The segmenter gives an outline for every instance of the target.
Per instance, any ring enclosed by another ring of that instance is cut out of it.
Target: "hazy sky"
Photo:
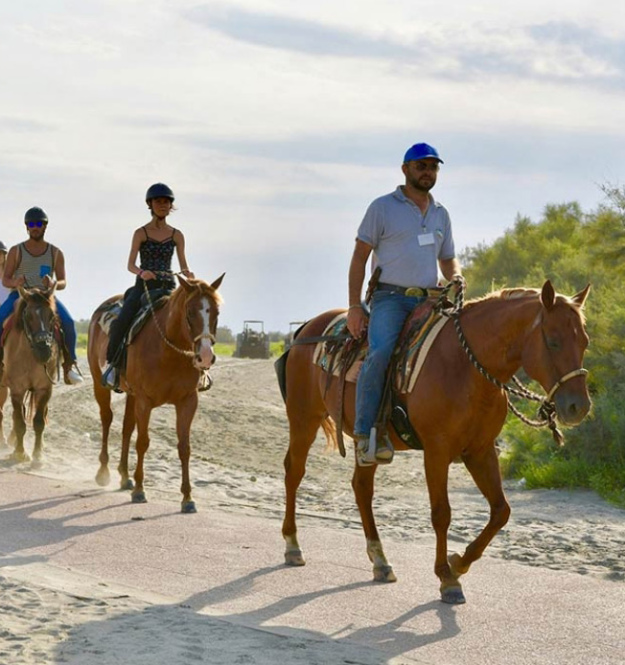
[[[88,318],[100,301],[132,284],[126,265],[133,230],[150,220],[143,199],[148,185],[161,180],[175,189],[177,210],[169,220],[186,234],[189,262],[198,277],[211,281],[224,271],[222,323],[239,332],[244,319],[264,319],[266,330],[287,330],[289,321],[305,319],[327,309],[347,305],[347,271],[357,227],[371,199],[393,190],[404,179],[399,168],[405,149],[423,140],[436,146],[445,162],[433,194],[451,211],[457,250],[499,238],[519,214],[538,220],[546,204],[578,201],[588,212],[604,201],[601,184],[623,185],[625,165],[625,30],[620,3],[608,1],[530,0],[509,7],[499,0],[424,2],[417,0],[317,0],[313,3],[272,0],[209,2],[178,0],[0,0],[0,239],[11,245],[24,239],[23,212],[35,204],[43,207],[51,218],[47,238],[65,251],[69,285],[61,298],[76,318]]]

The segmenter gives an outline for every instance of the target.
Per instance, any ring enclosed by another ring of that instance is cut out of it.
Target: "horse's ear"
[[[590,282],[584,289],[572,297],[573,302],[580,307],[583,307],[591,287]]]
[[[226,273],[224,272],[221,276],[214,281],[211,285],[215,290],[217,290],[221,284]]]
[[[181,286],[188,292],[194,290],[194,287],[190,284],[185,276],[180,273],[176,273],[176,276]]]
[[[18,286],[18,291],[19,295],[22,299],[26,299],[28,292],[23,286]]]
[[[542,287],[541,298],[544,307],[548,310],[552,308],[555,302],[555,292],[553,286],[549,280],[547,280]]]

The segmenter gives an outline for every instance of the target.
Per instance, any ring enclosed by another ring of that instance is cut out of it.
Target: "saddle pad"
[[[344,347],[344,342],[336,349],[327,346],[332,344],[332,339],[327,342],[318,342],[313,353],[313,363],[319,366],[326,372],[331,371],[334,376],[340,376]],[[341,313],[334,318],[326,327],[322,336],[338,336],[343,335],[346,331],[347,313]],[[367,345],[365,344],[357,357],[346,373],[345,380],[351,383],[355,383],[367,349]]]
[[[112,322],[117,319],[121,310],[123,299],[120,298],[102,307],[98,323],[105,334],[109,335]]]
[[[433,314],[427,322],[423,325],[406,350],[404,356],[397,365],[395,380],[395,387],[401,393],[410,393],[414,387],[426,358],[439,333],[449,321],[449,317]]]
[[[108,304],[103,308],[98,322],[102,330],[109,335],[111,325],[118,317],[121,311],[124,298],[120,298]],[[149,304],[144,304],[133,321],[126,337],[126,344],[130,344],[134,338],[143,327],[147,319],[151,314],[151,310]],[[160,309],[168,300],[169,295],[161,295],[158,299],[152,302],[154,310]]]

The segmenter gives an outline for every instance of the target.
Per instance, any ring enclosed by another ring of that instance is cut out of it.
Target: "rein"
[[[556,423],[556,410],[552,399],[557,390],[567,381],[578,376],[586,375],[588,370],[581,368],[571,371],[559,379],[544,397],[537,394],[526,388],[516,376],[511,377],[518,388],[514,388],[503,383],[489,373],[479,362],[470,348],[462,329],[459,318],[463,304],[464,292],[466,285],[463,277],[456,278],[445,287],[445,293],[456,283],[459,287],[456,293],[453,309],[446,311],[441,308],[441,314],[452,318],[461,346],[474,366],[485,378],[508,394],[534,401],[539,402],[538,416],[541,420],[531,420],[522,413],[508,400],[508,405],[511,411],[523,422],[531,427],[540,428],[548,426],[555,440],[559,445],[563,444],[564,438]],[[444,293],[439,299],[439,302],[443,297]]]
[[[194,350],[181,349],[168,339],[166,335],[161,328],[157,318],[155,310],[149,292],[146,281],[143,279],[143,285],[149,308],[152,314],[153,319],[158,332],[164,342],[172,349],[180,354],[190,358],[195,358],[196,354]],[[192,343],[194,344],[202,339],[209,339],[214,345],[215,341],[215,337],[211,332],[198,335],[192,339]],[[158,275],[170,276],[176,273],[168,272],[157,272]]]

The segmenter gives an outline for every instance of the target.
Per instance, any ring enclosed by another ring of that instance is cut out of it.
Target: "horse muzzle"
[[[579,425],[589,412],[591,407],[591,402],[586,390],[576,392],[563,390],[558,392],[553,399],[555,406],[558,419],[562,425],[569,426]]]
[[[53,342],[52,338],[47,338],[39,340],[35,340],[32,346],[33,355],[37,361],[41,363],[45,363],[49,361],[52,355],[53,346]]]

